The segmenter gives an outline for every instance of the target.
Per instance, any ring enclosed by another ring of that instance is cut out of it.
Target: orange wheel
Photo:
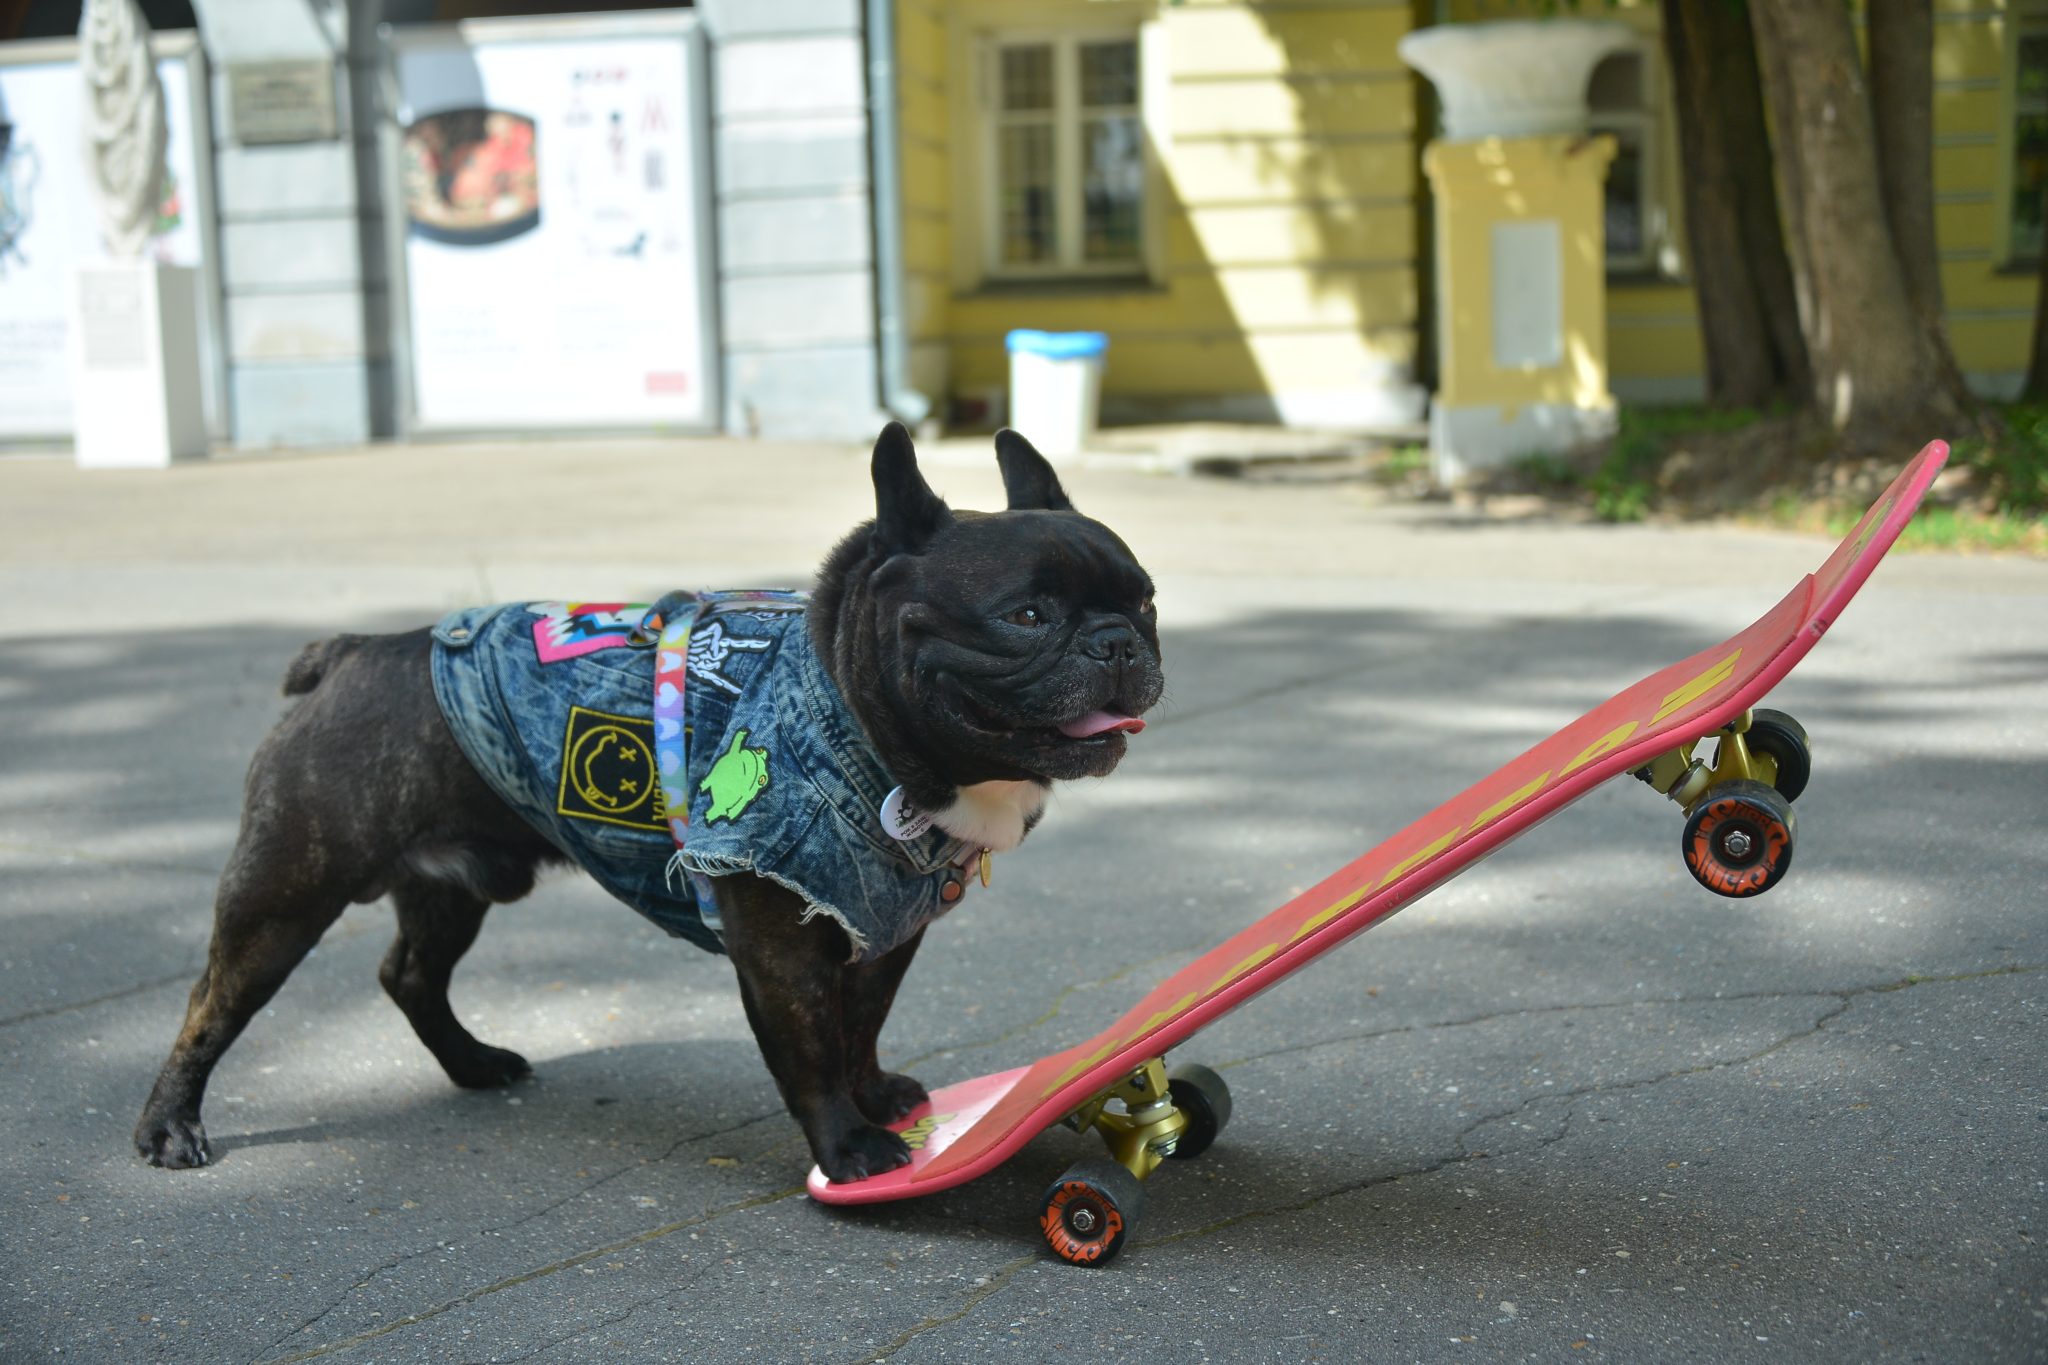
[[[1795,819],[1789,799],[1765,783],[1737,780],[1712,788],[1687,816],[1681,847],[1686,866],[1703,886],[1720,895],[1735,898],[1754,896],[1774,887],[1789,868],[1794,845]]]
[[[1078,1266],[1102,1266],[1115,1257],[1122,1248],[1143,1206],[1143,1189],[1138,1179],[1120,1164],[1106,1157],[1078,1162],[1050,1186],[1043,1197],[1039,1222],[1047,1243],[1061,1259]]]

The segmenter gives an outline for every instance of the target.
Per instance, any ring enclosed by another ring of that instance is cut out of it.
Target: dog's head
[[[1009,507],[994,513],[950,509],[922,478],[908,431],[892,422],[873,448],[876,517],[850,534],[826,561],[812,607],[812,628],[821,653],[881,755],[915,800],[938,810],[956,789],[986,782],[1034,782],[1103,775],[1115,768],[1163,688],[1151,579],[1118,535],[1074,509],[1051,466],[1020,434],[1005,430],[995,440]]]

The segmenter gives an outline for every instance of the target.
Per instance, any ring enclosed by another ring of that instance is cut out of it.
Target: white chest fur
[[[1015,849],[1041,810],[1047,798],[1047,787],[1032,781],[991,781],[957,789],[954,802],[934,816],[935,823],[955,838],[999,853]]]

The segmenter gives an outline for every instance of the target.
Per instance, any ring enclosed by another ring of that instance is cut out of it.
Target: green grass
[[[1906,551],[2021,551],[2035,555],[2048,552],[2048,519],[2037,516],[2014,516],[2009,512],[1971,512],[1965,508],[1939,508],[1925,504],[1898,537],[1898,547]],[[1823,530],[1832,536],[1848,536],[1862,514],[1850,508],[1829,508],[1823,521],[1797,516],[1771,518],[1783,524]]]
[[[1952,457],[1959,464],[1977,469],[1999,512],[2018,518],[2038,518],[2048,514],[2048,404],[2012,404],[2000,410],[2007,431],[1995,443],[1971,438],[1955,442]]]
[[[1719,410],[1691,407],[1657,408],[1624,407],[1620,410],[1616,434],[1598,466],[1585,471],[1556,456],[1536,455],[1517,462],[1518,470],[1542,487],[1581,491],[1590,496],[1595,514],[1601,520],[1618,523],[1643,521],[1656,501],[1657,476],[1675,439],[1691,434],[1736,430],[1758,421],[1763,414],[1752,410]]]
[[[1739,430],[1760,421],[1766,414],[1752,409],[1713,409],[1693,407],[1625,408],[1621,411],[1616,438],[1608,454],[1590,481],[1596,516],[1609,522],[1636,522],[1647,516],[1655,500],[1657,476],[1676,440],[1691,435]]]
[[[2048,522],[2039,517],[2019,516],[2004,512],[1978,513],[1950,507],[1924,505],[1901,534],[1898,544],[1903,549],[1939,551],[2048,551]],[[1830,535],[1846,536],[1858,521],[1860,513],[1845,508],[1831,510],[1825,520],[1825,528]]]
[[[1954,442],[1953,465],[1972,470],[1986,505],[1975,508],[1932,506],[1924,508],[1902,537],[1902,546],[1936,550],[2013,550],[2048,553],[2048,404],[2013,404],[1996,409],[2006,430],[1996,441],[1970,439]],[[1616,523],[1640,521],[1657,508],[1661,474],[1667,461],[1688,436],[1738,430],[1771,415],[1755,411],[1676,408],[1623,408],[1615,437],[1593,466],[1555,456],[1532,456],[1516,463],[1517,471],[1539,488],[1585,498],[1600,519]],[[1863,508],[1814,504],[1783,488],[1762,492],[1748,515],[1775,524],[1846,533]]]
[[[1426,471],[1430,463],[1429,451],[1425,445],[1410,443],[1396,446],[1389,450],[1380,469],[1381,476],[1390,481],[1402,479]]]
[[[1997,439],[1965,438],[1952,443],[1951,468],[1970,470],[1984,497],[1977,507],[1925,504],[1899,538],[1902,548],[1947,551],[2017,551],[2048,554],[2048,406],[2033,404],[1993,405],[2005,428]],[[1855,523],[1860,510],[1845,506],[1820,509],[1821,517],[1792,499],[1773,505],[1771,519],[1789,524],[1819,525],[1830,532],[1845,534]]]

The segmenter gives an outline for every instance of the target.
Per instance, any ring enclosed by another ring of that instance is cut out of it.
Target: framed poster
[[[715,429],[719,423],[706,92],[701,28],[690,13],[469,21],[455,26],[383,29],[398,104],[381,133],[385,161],[387,229],[394,266],[394,340],[405,427],[412,431],[503,431],[540,428]]]
[[[84,84],[76,65],[77,42],[63,39],[0,45],[0,441],[29,443],[68,440],[73,428],[72,378],[68,357],[69,305],[75,267],[101,258],[99,225],[84,143]],[[223,435],[227,410],[212,185],[211,138],[205,61],[195,34],[187,32],[157,34],[151,41],[164,94],[168,141],[164,194],[150,251],[160,261],[200,270],[202,403],[209,433]]]

